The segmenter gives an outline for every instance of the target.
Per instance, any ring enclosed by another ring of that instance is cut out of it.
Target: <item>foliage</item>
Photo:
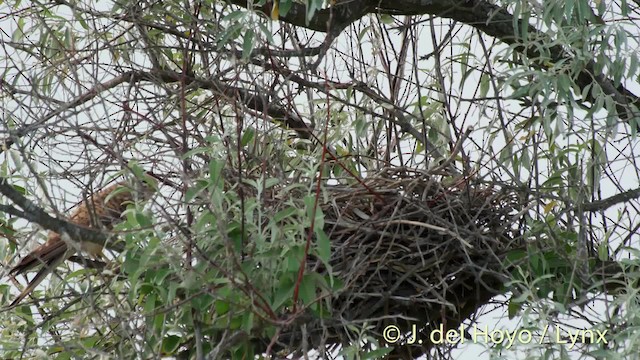
[[[637,233],[639,175],[634,156],[640,119],[637,3],[572,0],[563,2],[506,0],[498,3],[436,0],[427,5],[416,1],[297,1],[103,2],[58,0],[47,4],[18,1],[1,2],[3,143],[0,176],[49,214],[62,215],[89,190],[121,175],[141,178],[145,170],[163,179],[152,202],[131,204],[113,233],[123,247],[107,254],[108,261],[95,269],[82,262],[64,265],[20,307],[2,310],[0,317],[0,355],[4,358],[140,357],[237,358],[315,355],[361,358],[434,356],[451,359],[463,343],[410,345],[393,345],[381,338],[381,324],[419,321],[424,335],[441,326],[487,324],[486,305],[491,298],[509,328],[531,331],[540,343],[482,343],[495,357],[625,358],[637,353],[638,273]],[[45,236],[38,225],[6,210],[13,202],[3,193],[0,217],[0,257],[9,265]],[[607,331],[607,343],[562,344],[573,328]],[[396,301],[385,314],[365,315],[380,308],[363,300],[369,296]],[[0,285],[3,304],[9,304],[21,279]],[[477,292],[454,292],[462,278]],[[375,200],[376,190],[394,194]],[[549,328],[561,334],[560,339],[544,332]],[[504,326],[490,321],[490,329]]]

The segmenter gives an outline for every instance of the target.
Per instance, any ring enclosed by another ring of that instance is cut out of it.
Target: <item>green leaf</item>
[[[279,3],[279,12],[280,16],[286,16],[290,9],[291,9],[293,2],[293,0],[280,0]]]
[[[286,275],[281,278],[275,292],[272,302],[272,309],[275,311],[279,310],[287,301],[292,299],[294,291],[295,285],[291,277],[292,275]]]
[[[514,99],[519,99],[530,95],[531,90],[531,86],[530,85],[526,85],[520,86],[518,84],[515,90],[511,95],[509,98]]]
[[[519,312],[522,308],[523,302],[518,302],[513,298],[511,298],[508,304],[508,315],[509,319],[513,319]]]
[[[209,211],[203,211],[198,219],[195,225],[196,232],[209,231],[211,226],[215,225],[216,218],[214,214]]]
[[[274,223],[278,223],[284,219],[289,217],[297,213],[298,209],[294,207],[290,206],[285,209],[278,212],[277,212],[273,218]]]
[[[361,359],[365,360],[366,359],[381,359],[383,358],[394,350],[394,348],[392,347],[382,347],[384,348],[379,348],[365,353],[361,355]]]
[[[220,49],[222,48],[240,36],[244,28],[244,24],[240,23],[235,23],[232,25],[223,32],[217,43],[217,47]]]
[[[156,332],[160,332],[164,327],[165,321],[165,313],[160,313],[154,316],[153,324],[153,328],[154,328]]]
[[[21,194],[24,195],[28,194],[27,193],[26,188],[23,187],[18,185],[12,184],[11,185],[12,187]]]
[[[17,43],[21,43],[23,41],[25,33],[24,32],[25,18],[22,17],[18,17],[17,26],[16,30],[13,32],[12,37],[12,41]]]
[[[371,26],[370,25],[366,25],[368,26],[365,26],[359,31],[358,36],[357,38],[359,43],[363,41],[365,35],[371,30]]]
[[[164,337],[162,343],[162,349],[163,355],[172,355],[178,348],[181,342],[182,337],[175,335],[171,335]]]
[[[248,11],[244,10],[235,10],[230,13],[222,18],[220,22],[234,22],[239,21],[243,19],[248,15]]]
[[[118,186],[117,188],[106,196],[104,201],[107,203],[116,196],[120,194],[130,192],[131,190],[125,186]]]
[[[263,22],[257,22],[258,26],[261,31],[263,36],[267,39],[268,44],[273,44],[274,42],[273,35],[271,31],[267,28]],[[280,13],[282,15],[284,15],[283,10],[282,4],[281,2]]]
[[[297,273],[299,269],[301,260],[304,252],[304,249],[300,246],[295,246],[288,250],[285,255],[286,257],[286,265],[287,263],[286,269],[290,272]]]
[[[217,300],[214,302],[214,306],[216,315],[220,316],[225,314],[229,312],[230,307],[229,303],[226,301],[221,300]]]
[[[215,301],[214,297],[208,294],[203,294],[194,298],[193,298],[191,302],[193,307],[196,312],[204,314],[209,313],[210,309],[209,308],[213,305]]]
[[[149,314],[153,313],[156,307],[156,295],[155,293],[151,293],[146,297],[144,307],[144,313]]]
[[[306,210],[307,216],[309,219],[313,218],[314,214],[314,209],[316,209],[316,198],[314,194],[309,194],[304,197],[304,202]]]
[[[207,183],[203,181],[197,181],[194,186],[187,188],[185,195],[185,202],[190,202],[199,195],[202,191],[204,189],[208,186],[208,183]]]
[[[249,312],[244,313],[242,320],[242,327],[247,333],[251,333],[254,325],[254,316],[255,318],[254,312],[251,311]]]
[[[299,294],[300,298],[305,305],[313,307],[315,303],[316,299],[316,288],[315,284],[316,284],[315,278],[311,274],[303,275],[303,278],[299,285]]]
[[[532,168],[532,164],[529,152],[525,147],[521,152],[520,162],[522,167],[527,170],[533,169]]]
[[[599,260],[604,261],[606,261],[610,259],[609,249],[608,242],[603,242],[599,244],[598,245],[598,256]]]
[[[156,271],[153,278],[153,283],[159,286],[163,285],[164,281],[167,277],[168,275],[172,273],[172,270],[167,268],[161,268]]]
[[[153,189],[157,191],[158,189],[158,182],[155,178],[148,174],[146,170],[139,165],[137,161],[129,161],[128,166],[129,169],[133,174],[135,178],[144,182]],[[122,175],[125,171],[123,170],[116,173],[112,178]],[[117,194],[124,190],[128,191],[131,189],[125,188],[119,188]]]
[[[224,180],[221,175],[223,169],[225,165],[225,161],[222,160],[212,159],[209,164],[209,176],[212,184],[214,184],[214,187],[221,189],[224,182]]]
[[[76,45],[73,42],[73,37],[71,31],[71,30],[68,26],[65,30],[64,39],[64,45],[67,49],[71,49],[71,48]]]
[[[140,227],[147,228],[153,227],[153,223],[147,215],[140,211],[135,211],[135,219],[137,223]]]
[[[245,146],[253,140],[255,135],[255,131],[253,128],[249,127],[250,128],[245,129],[244,133],[243,133],[241,141],[241,145],[244,147]]]
[[[276,178],[269,178],[265,180],[264,189],[268,189],[280,183],[280,179]]]
[[[520,249],[516,249],[511,251],[507,253],[506,258],[507,262],[511,264],[515,264],[526,257],[528,253],[524,250]]]
[[[486,97],[488,93],[490,85],[490,81],[491,79],[489,75],[485,73],[483,73],[480,80],[480,97]]]
[[[637,53],[633,52],[630,55],[630,61],[628,67],[627,77],[632,78],[635,76],[639,66],[639,59]]]
[[[78,20],[78,22],[84,30],[90,30],[90,29],[83,17],[83,14],[79,12],[74,8],[73,11],[74,17],[77,22]]]
[[[255,34],[253,30],[251,29],[250,29],[245,33],[244,37],[243,46],[243,59],[248,59],[251,55],[251,53],[254,47],[255,38]],[[243,145],[245,145],[244,140],[243,138]]]
[[[325,265],[328,265],[329,263],[331,252],[331,243],[329,238],[321,227],[317,227],[315,232],[317,237],[316,246],[318,257],[322,260]]]
[[[211,152],[211,149],[208,147],[197,147],[188,151],[181,156],[182,159],[187,159],[193,157],[193,155],[195,155],[203,153],[207,153]]]
[[[380,17],[379,18],[382,23],[386,25],[390,25],[394,23],[393,17],[387,14],[382,14],[378,16]]]

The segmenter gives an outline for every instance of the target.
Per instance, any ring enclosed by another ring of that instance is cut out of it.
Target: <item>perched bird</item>
[[[69,244],[56,232],[50,231],[46,242],[36,248],[27,255],[14,267],[10,270],[9,275],[14,276],[28,271],[39,266],[43,266],[26,287],[8,307],[13,307],[33,291],[36,286],[59,265],[80,250],[95,258],[101,257],[103,247],[99,244],[88,242],[74,242]],[[68,219],[72,223],[86,227],[112,229],[129,204],[135,199],[134,190],[125,182],[119,182],[104,189],[94,194],[88,199],[79,204]],[[156,185],[152,186],[144,183],[138,198],[148,199]]]

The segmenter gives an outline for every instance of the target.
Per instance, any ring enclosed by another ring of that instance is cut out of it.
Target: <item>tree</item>
[[[507,359],[522,351],[532,357],[625,357],[636,353],[638,258],[635,239],[639,191],[634,152],[639,121],[637,15],[640,3],[500,1],[334,1],[122,2],[99,3],[59,0],[48,3],[3,3],[3,155],[0,184],[4,259],[8,266],[47,230],[106,245],[113,250],[105,263],[81,258],[60,268],[27,302],[0,315],[3,357],[121,357],[232,358],[306,356],[369,358],[455,357],[455,350],[475,340]],[[113,231],[82,228],[64,219],[65,209],[114,177],[144,177],[145,171],[160,180],[160,189],[148,205],[132,203]],[[493,308],[519,323],[508,333],[494,322],[491,336],[474,338],[484,311]],[[0,286],[6,305],[17,292],[16,282]],[[442,343],[436,336],[450,332],[455,336]],[[496,336],[517,335],[516,341]]]

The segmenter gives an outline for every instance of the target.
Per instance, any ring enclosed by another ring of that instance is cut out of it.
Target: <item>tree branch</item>
[[[353,22],[359,19],[368,13],[374,12],[376,5],[380,1],[349,0],[351,1],[336,1],[337,4],[325,9],[318,10],[311,19],[307,21],[307,9],[305,3],[292,2],[291,6],[286,15],[280,15],[278,20],[300,27],[322,32],[331,32],[334,34],[338,34]],[[259,6],[255,4],[251,5],[252,9],[262,12],[269,15],[273,7],[272,1],[268,1],[263,5]],[[251,0],[229,0],[229,2],[238,6],[245,8]]]
[[[187,83],[194,83],[200,88],[212,90],[227,97],[235,99],[240,99],[243,104],[249,108],[265,114],[278,121],[281,121],[291,129],[297,132],[300,137],[306,139],[310,139],[314,137],[313,132],[301,118],[292,112],[288,111],[283,107],[273,102],[266,94],[262,94],[245,89],[228,85],[220,81],[200,78],[184,74],[169,70],[155,70],[152,72],[134,71],[126,73],[120,76],[128,79],[133,82],[142,80],[146,80],[156,82],[160,80],[167,83],[172,83],[179,82],[183,80]]]
[[[281,21],[297,26],[317,31],[339,33],[350,24],[368,13],[399,15],[433,15],[454,20],[469,25],[509,45],[515,45],[515,50],[526,55],[538,69],[549,69],[549,63],[557,63],[573,59],[572,55],[566,52],[562,45],[554,45],[546,47],[527,46],[527,41],[517,34],[527,28],[527,38],[543,39],[546,44],[558,43],[536,28],[517,19],[504,8],[483,0],[351,0],[349,1],[340,1],[335,5],[325,9],[318,10],[307,23],[305,5],[294,3],[286,16],[280,16]],[[595,103],[597,87],[607,96],[611,97],[615,103],[615,109],[620,117],[627,121],[640,117],[640,98],[622,85],[617,86],[608,78],[596,70],[596,63],[591,60],[583,64],[583,69],[578,73],[575,81],[582,90],[592,87],[585,95],[584,101]],[[252,5],[254,9],[268,14],[271,10],[271,2],[261,6]],[[230,0],[232,4],[247,8],[247,0]],[[593,88],[594,83],[599,86]]]
[[[102,245],[106,244],[108,248],[118,251],[124,250],[124,246],[122,245],[108,243],[109,237],[99,231],[92,229],[83,227],[67,221],[52,217],[42,209],[24,196],[8,183],[6,178],[0,176],[0,192],[23,210],[21,211],[11,206],[5,205],[0,206],[0,210],[12,215],[17,216],[37,224],[46,229],[56,232],[60,234],[67,233],[71,239],[77,242],[85,241]]]
[[[604,210],[614,205],[634,199],[640,197],[640,188],[636,188],[619,194],[617,194],[605,199],[599,200],[584,204],[581,208],[585,211],[597,211]]]

